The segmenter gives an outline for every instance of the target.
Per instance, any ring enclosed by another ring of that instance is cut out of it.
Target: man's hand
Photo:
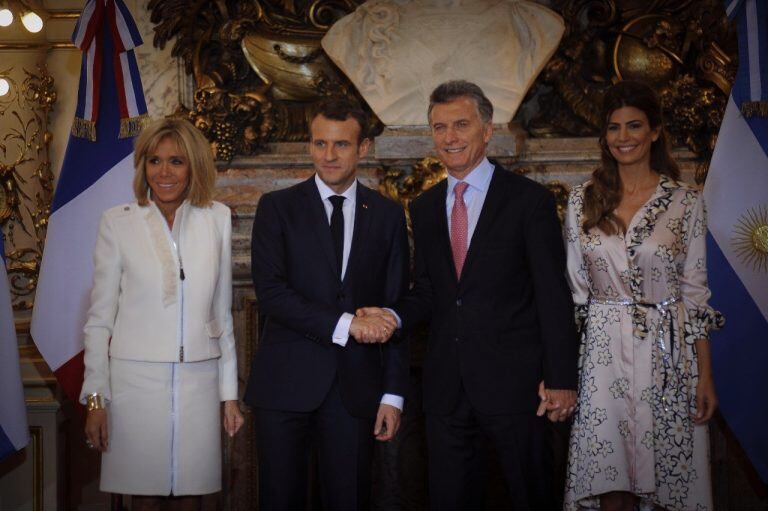
[[[355,338],[358,343],[383,343],[388,341],[395,329],[387,320],[379,316],[374,316],[358,317],[354,317],[350,326],[350,335]]]
[[[356,317],[379,318],[384,321],[394,330],[398,328],[398,321],[394,314],[389,310],[378,307],[364,307],[356,309]]]
[[[553,422],[560,422],[564,421],[572,414],[576,407],[577,397],[576,391],[572,390],[566,390],[546,389],[542,380],[539,386],[539,396],[541,400],[540,404],[537,410],[537,416],[542,416],[546,413],[549,420]]]
[[[378,307],[365,307],[357,310],[350,329],[350,333],[359,342],[365,343],[386,342],[397,327],[397,320],[390,312]],[[360,334],[359,338],[356,332]]]
[[[105,452],[108,448],[108,419],[106,409],[97,409],[87,412],[86,422],[85,426],[86,442],[88,446],[101,452]]]
[[[388,441],[393,439],[399,428],[401,412],[397,407],[382,403],[379,407],[376,418],[373,434],[378,441]]]

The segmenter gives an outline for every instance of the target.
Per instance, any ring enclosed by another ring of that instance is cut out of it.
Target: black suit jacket
[[[372,304],[393,304],[407,287],[408,271],[408,242],[403,208],[358,183],[353,238],[344,280],[340,282],[328,219],[313,177],[297,185],[264,195],[258,205],[252,233],[252,271],[255,288],[264,325],[258,349],[253,360],[245,401],[253,406],[282,411],[310,411],[320,406],[336,376],[343,402],[350,414],[359,417],[375,417],[383,393],[405,396],[408,376],[408,346],[395,337],[386,344],[359,344],[351,337],[344,348],[331,343],[332,334],[343,311],[355,314],[356,308]]]
[[[527,178],[511,173],[496,165],[475,231],[471,240],[461,278],[457,279],[451,251],[446,211],[447,180],[440,182],[413,202],[410,210],[415,243],[415,272],[413,290],[394,307],[406,328],[432,318],[424,367],[424,408],[427,413],[448,414],[454,409],[462,385],[473,407],[486,414],[533,412],[538,404],[537,389],[540,380],[552,389],[576,389],[578,342],[573,319],[572,297],[565,278],[566,264],[565,252],[553,195],[544,187]]]

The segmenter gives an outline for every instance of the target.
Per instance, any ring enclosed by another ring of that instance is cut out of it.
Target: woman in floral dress
[[[722,322],[722,317],[708,306],[705,257],[705,210],[699,191],[678,181],[680,172],[669,152],[658,99],[650,88],[640,83],[622,82],[608,90],[602,111],[605,122],[600,140],[603,162],[590,181],[574,188],[569,199],[566,227],[569,278],[574,296],[581,333],[579,401],[571,434],[565,509],[631,510],[635,509],[712,510],[707,424],[717,405],[711,370],[708,331]]]

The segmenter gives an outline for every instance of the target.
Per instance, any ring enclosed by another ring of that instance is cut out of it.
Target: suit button
[[[461,307],[463,302],[461,298],[457,298],[456,302],[456,306],[459,307]]]
[[[340,293],[337,295],[337,299],[340,301],[342,301],[346,298],[345,297],[344,293]]]
[[[455,343],[456,342],[460,342],[460,338],[458,336],[454,338]]]

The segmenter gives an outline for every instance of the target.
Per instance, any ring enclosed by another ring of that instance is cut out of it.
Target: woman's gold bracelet
[[[100,410],[105,408],[104,403],[103,396],[97,393],[93,393],[86,396],[87,401],[86,404],[87,411]]]

